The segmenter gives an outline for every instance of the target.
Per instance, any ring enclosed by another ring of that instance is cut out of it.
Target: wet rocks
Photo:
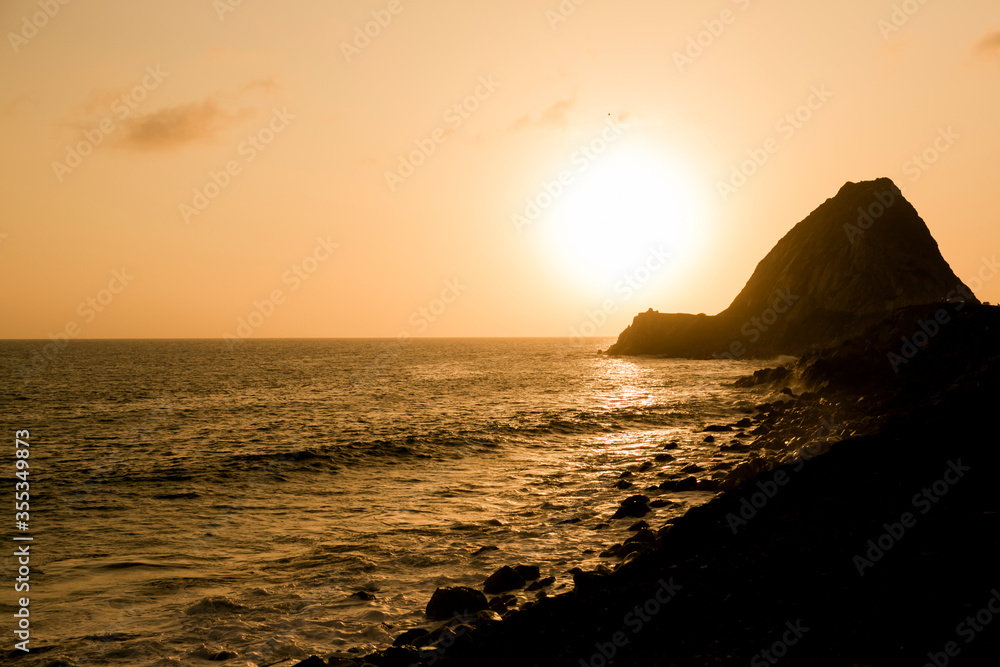
[[[697,478],[690,476],[681,480],[667,480],[660,484],[660,490],[667,491],[681,492],[697,490],[698,482]]]
[[[357,598],[361,600],[368,601],[373,601],[377,598],[371,593],[364,590],[353,593],[351,597]]]
[[[710,425],[705,428],[703,432],[728,432],[733,431],[733,427],[728,425]]]
[[[430,633],[426,630],[415,628],[406,631],[397,636],[393,642],[392,646],[404,646],[408,645],[415,646],[421,646],[427,643],[426,640]]]
[[[513,568],[525,581],[530,581],[537,580],[540,576],[540,567],[533,565],[525,565],[518,565]]]
[[[314,655],[300,662],[292,667],[327,667],[327,662],[317,656]]]
[[[426,607],[425,612],[428,617],[433,620],[446,620],[458,613],[475,613],[488,607],[487,599],[483,593],[472,588],[464,586],[437,588]]]
[[[707,443],[711,443],[715,442],[715,437],[711,435],[704,437],[704,442]]]
[[[556,582],[554,577],[547,577],[534,582],[527,587],[526,591],[535,591],[549,586]]]
[[[504,566],[495,572],[486,579],[483,588],[484,592],[491,595],[507,591],[523,589],[526,583],[524,577],[512,568],[508,566]]]
[[[612,517],[614,519],[628,517],[640,518],[649,513],[649,498],[643,495],[634,495],[623,500],[618,509]]]
[[[643,528],[631,537],[625,540],[625,546],[635,543],[649,545],[655,544],[656,536],[649,528]]]
[[[490,545],[488,546],[484,546],[482,547],[472,554],[473,557],[481,555],[487,552],[500,550],[495,546]]]
[[[669,454],[663,453],[654,455],[654,459],[659,462],[669,462],[675,460],[675,457]]]
[[[620,480],[613,486],[620,490],[626,490],[632,487],[633,485],[632,483],[625,480]]]

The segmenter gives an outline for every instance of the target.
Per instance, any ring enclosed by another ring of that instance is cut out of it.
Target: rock
[[[536,581],[527,587],[526,591],[533,591],[538,590],[551,585],[556,582],[554,577],[548,577]]]
[[[540,576],[540,568],[535,565],[518,565],[513,568],[525,581],[532,581],[538,579]]]
[[[475,621],[478,626],[490,626],[502,622],[502,618],[499,613],[489,609],[487,610],[482,610],[477,613]]]
[[[679,481],[675,480],[668,480],[661,483],[660,488],[661,490],[666,491],[683,492],[696,490],[698,481],[695,477],[691,476]]]
[[[327,662],[321,658],[314,655],[300,662],[292,667],[327,667]]]
[[[625,558],[630,554],[648,550],[651,545],[643,542],[632,542],[626,544],[620,549],[618,551],[616,555],[617,558]]]
[[[392,646],[402,646],[409,645],[418,647],[424,645],[423,640],[429,636],[429,631],[417,628],[413,628],[404,632],[397,636],[393,642]]]
[[[710,491],[712,492],[720,490],[721,484],[719,480],[715,479],[708,480],[704,479],[697,482],[697,490],[702,491]]]
[[[630,471],[626,470],[627,471],[622,472],[619,476],[620,479],[624,479],[632,476],[634,474]]]
[[[689,473],[693,473],[702,472],[704,469],[700,466],[696,464],[691,464],[681,469],[681,472],[691,474]]]
[[[638,543],[650,545],[655,543],[656,535],[648,528],[643,528],[633,536],[625,540],[625,544],[626,546],[633,543]]]
[[[653,467],[652,463],[648,461],[644,461],[639,467],[639,472],[645,472],[649,470],[649,469]]]
[[[749,427],[753,425],[753,420],[749,418],[744,418],[735,423],[735,426],[739,428],[744,428]]]
[[[519,573],[509,566],[504,566],[487,578],[484,584],[483,589],[486,594],[495,594],[511,590],[517,590],[525,588],[525,580]]]
[[[679,447],[679,443],[677,442],[671,442],[664,445],[663,448],[669,450],[673,449],[677,449]]]
[[[755,408],[757,412],[766,414],[772,411],[773,407],[771,403],[763,403],[756,406]]]
[[[487,599],[481,592],[466,586],[455,586],[457,587],[438,588],[432,596],[426,607],[425,612],[429,619],[441,621],[446,620],[459,613],[473,614],[488,607]]]
[[[359,591],[352,594],[351,598],[352,597],[367,601],[372,601],[376,599],[375,595],[372,594],[366,591]]]
[[[605,589],[610,581],[610,577],[606,574],[595,572],[588,572],[584,571],[579,568],[574,568],[570,571],[573,575],[574,587],[578,592],[587,593],[598,591]]]
[[[788,387],[786,387],[781,390],[781,393],[792,397],[796,397],[792,390]]]
[[[420,660],[420,655],[416,647],[412,646],[401,646],[397,647],[393,646],[384,651],[380,663],[380,667],[408,667],[416,663]]]
[[[640,518],[646,515],[650,510],[648,504],[650,499],[643,495],[634,495],[622,501],[618,509],[612,517],[614,519],[628,517]]]
[[[472,554],[473,557],[478,556],[484,553],[492,551],[498,551],[499,549],[498,547],[490,545],[491,546],[486,546],[482,547]]]
[[[711,443],[715,442],[715,437],[710,435],[704,438],[704,442],[707,443]]]
[[[669,454],[663,453],[654,455],[654,459],[659,462],[667,462],[675,460],[675,457]]]
[[[651,502],[650,506],[654,508],[659,508],[669,506],[673,504],[672,502],[664,499],[656,499]]]
[[[566,525],[579,523],[581,520],[578,516],[573,518],[567,519],[559,521],[556,525]]]
[[[601,552],[598,557],[604,558],[613,557],[617,556],[618,552],[622,547],[622,544],[615,544]]]
[[[644,529],[649,528],[649,524],[644,520],[640,520],[628,528],[629,531],[638,531]]]
[[[732,426],[724,425],[710,425],[705,428],[703,432],[728,432],[733,430]]]
[[[620,490],[626,490],[632,487],[633,485],[632,483],[625,480],[620,480],[613,486]]]

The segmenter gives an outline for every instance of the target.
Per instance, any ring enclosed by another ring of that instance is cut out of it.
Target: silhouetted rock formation
[[[767,357],[782,353],[798,355],[813,346],[825,346],[856,336],[897,309],[958,299],[978,303],[975,297],[949,267],[923,220],[889,178],[848,184],[788,232],[757,266],[749,281],[730,306],[716,316],[648,312],[639,314],[609,350],[609,354],[651,354],[674,357]]]

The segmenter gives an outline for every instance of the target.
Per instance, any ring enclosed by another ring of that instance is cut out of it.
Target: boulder
[[[509,566],[504,566],[495,572],[486,579],[483,589],[485,593],[490,595],[512,590],[519,590],[525,587],[525,580],[519,573]]]
[[[619,508],[612,517],[614,519],[627,517],[642,518],[650,511],[649,504],[649,498],[643,495],[634,495],[622,501]]]
[[[487,599],[483,593],[472,588],[464,586],[438,588],[432,596],[426,607],[425,612],[428,617],[433,620],[447,620],[456,614],[473,614],[488,607]]]

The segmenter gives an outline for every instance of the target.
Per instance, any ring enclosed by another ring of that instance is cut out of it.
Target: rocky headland
[[[810,349],[821,349],[855,337],[900,308],[957,300],[976,301],[972,291],[952,272],[923,220],[890,179],[848,184],[790,230],[760,262],[747,283],[728,308],[714,316],[654,312],[640,313],[607,352],[614,355],[649,355],[696,358],[771,358],[778,354],[800,355]]]
[[[628,536],[604,548],[605,564],[592,571],[573,570],[573,589],[554,591],[552,575],[521,563],[502,568],[477,588],[438,589],[425,611],[436,627],[401,632],[392,647],[369,655],[335,654],[310,658],[300,666],[405,667],[416,665],[538,666],[715,665],[993,665],[1000,650],[1000,487],[995,482],[1000,456],[991,417],[1000,394],[1000,308],[981,304],[949,268],[922,221],[900,195],[851,244],[844,226],[857,224],[859,209],[894,186],[886,179],[846,186],[781,240],[728,310],[714,317],[640,315],[611,352],[712,357],[715,342],[729,343],[743,318],[773,304],[773,296],[784,284],[799,300],[748,355],[796,354],[796,361],[759,371],[735,384],[748,398],[744,418],[705,427],[704,446],[742,455],[739,463],[662,478],[655,462],[671,455],[672,443],[623,477],[621,506],[608,520]],[[713,500],[657,526],[654,510],[677,490],[718,491]],[[529,593],[533,599],[521,603],[512,592]]]

